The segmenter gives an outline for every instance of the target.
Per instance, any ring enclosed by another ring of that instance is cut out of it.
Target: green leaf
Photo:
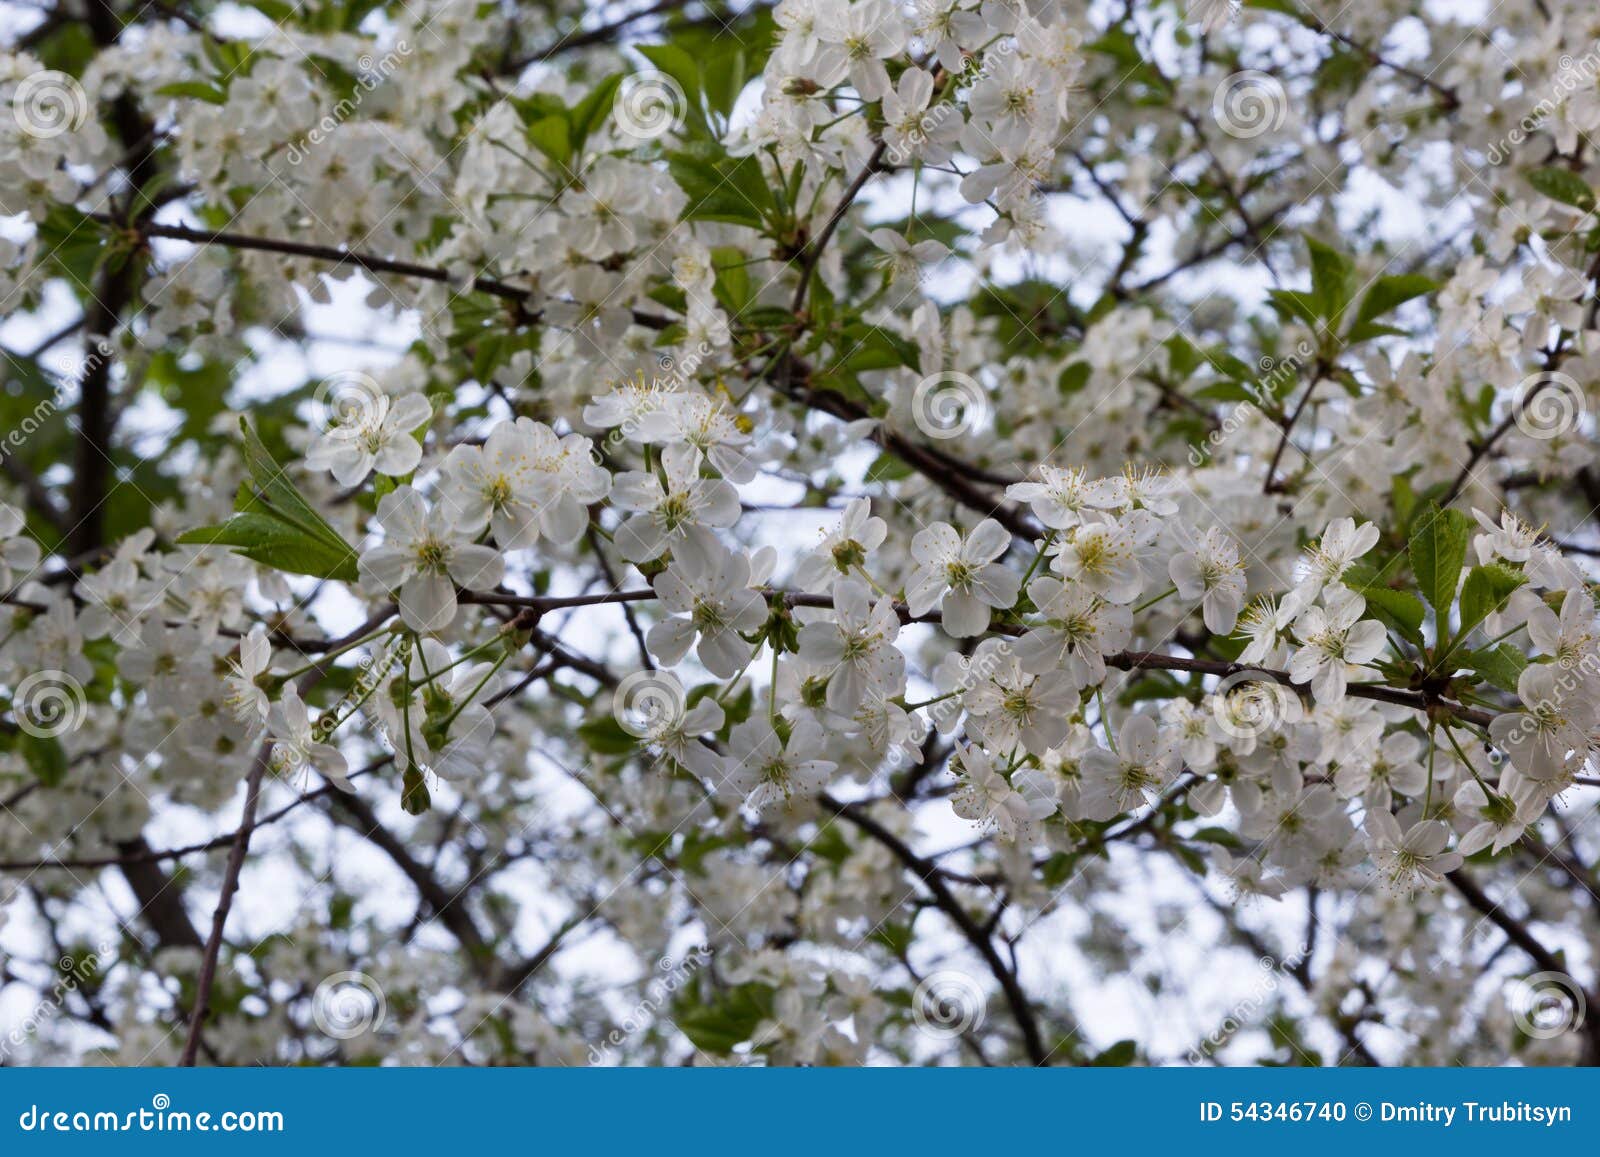
[[[630,754],[639,749],[639,739],[626,731],[610,713],[582,723],[578,729],[578,734],[591,751],[605,755],[619,755]]]
[[[1525,654],[1508,643],[1502,643],[1494,647],[1471,652],[1463,658],[1465,665],[1478,675],[1500,689],[1515,693],[1520,675],[1529,662]]]
[[[1273,289],[1268,295],[1271,304],[1285,320],[1296,320],[1304,322],[1315,330],[1321,317],[1320,303],[1314,294],[1293,290]]]
[[[728,990],[709,1003],[694,1003],[691,999],[678,1002],[673,1019],[678,1028],[697,1047],[707,1052],[725,1054],[752,1037],[760,1023],[771,1016],[776,992],[771,986],[758,983],[747,983]]]
[[[655,70],[666,75],[683,93],[683,111],[682,126],[687,137],[699,143],[710,144],[720,138],[721,134],[712,124],[706,112],[707,71],[701,58],[679,44],[638,44],[631,46],[655,66]],[[676,94],[661,94],[676,109],[679,103]],[[624,103],[627,99],[629,79],[623,77]],[[660,81],[652,78],[648,82],[653,87],[660,88]]]
[[[1058,392],[1063,396],[1070,396],[1082,390],[1090,378],[1091,368],[1087,362],[1072,362],[1063,368],[1058,378],[1057,384]]]
[[[227,101],[227,93],[211,84],[200,82],[174,82],[156,88],[156,94],[160,95],[196,99],[216,105],[225,105]]]
[[[915,365],[919,355],[915,347],[898,336],[875,326],[851,325],[844,327],[839,345],[848,351],[843,358],[830,368],[858,373],[870,370],[891,369]]]
[[[43,788],[54,788],[64,781],[68,768],[68,757],[57,737],[46,735],[35,735],[22,730],[18,736],[18,747],[25,762]]]
[[[1363,322],[1352,325],[1344,337],[1345,345],[1352,345],[1387,336],[1407,336],[1408,331],[1398,327],[1371,322]]]
[[[570,120],[570,135],[574,151],[580,151],[588,137],[613,108],[617,93],[624,76],[623,72],[616,72],[601,79],[571,111]]]
[[[1459,632],[1463,635],[1490,615],[1499,611],[1514,591],[1526,582],[1526,575],[1499,564],[1488,564],[1474,567],[1470,570],[1461,591]]]
[[[914,472],[911,467],[898,457],[886,451],[880,454],[867,470],[866,481],[875,483],[899,481],[911,476]]]
[[[1236,381],[1214,382],[1195,392],[1193,396],[1196,400],[1238,403],[1253,403],[1257,396],[1247,386]]]
[[[236,514],[219,526],[197,528],[179,536],[179,543],[214,543],[236,547],[236,553],[281,570],[350,582],[358,580],[357,553],[306,501],[245,420],[240,419],[244,457],[251,483],[241,487],[235,503]]]
[[[1433,291],[1438,286],[1431,278],[1418,274],[1385,275],[1377,279],[1363,297],[1356,315],[1357,324],[1373,321],[1415,298]]]
[[[180,535],[177,540],[179,544],[207,544],[231,546],[238,553],[257,562],[286,572],[324,577],[338,577],[333,573],[340,569],[343,556],[295,527],[269,515],[252,512],[239,512],[220,525],[195,528]]]
[[[1446,617],[1455,597],[1458,579],[1474,524],[1470,518],[1458,511],[1430,505],[1419,518],[1411,533],[1408,551],[1412,569],[1424,598],[1431,604],[1439,618],[1441,635]]]
[[[762,229],[768,214],[773,211],[773,195],[759,162],[754,155],[733,159],[714,146],[701,143],[673,153],[668,158],[669,171],[686,195],[688,201],[682,219],[716,221]]]
[[[1131,1065],[1137,1057],[1137,1042],[1131,1039],[1124,1039],[1115,1043],[1099,1053],[1088,1062],[1092,1067],[1125,1067]]]
[[[532,146],[558,164],[564,166],[570,161],[573,151],[570,126],[566,118],[558,114],[553,114],[544,117],[528,126],[525,131],[527,139]]]
[[[1576,207],[1586,212],[1594,208],[1596,204],[1595,192],[1580,176],[1567,169],[1555,167],[1545,167],[1529,170],[1525,174],[1530,184],[1541,193],[1553,200]]]
[[[750,277],[744,251],[736,247],[719,247],[712,250],[712,262],[715,270],[714,295],[719,304],[736,320],[753,299],[755,290]]]
[[[1310,255],[1312,291],[1320,316],[1328,321],[1330,327],[1337,327],[1351,299],[1354,288],[1354,264],[1347,256],[1308,235],[1306,239]]]
[[[1420,632],[1426,613],[1423,603],[1417,598],[1409,593],[1382,586],[1363,588],[1360,592],[1365,598],[1369,606],[1379,613],[1379,617],[1391,621],[1410,636],[1420,637]]]

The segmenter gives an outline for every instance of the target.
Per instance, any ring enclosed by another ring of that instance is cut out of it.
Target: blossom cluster
[[[805,0],[632,13],[612,28],[572,2],[542,10],[430,0],[342,15],[246,3],[188,19],[154,8],[85,52],[52,12],[0,60],[1,283],[17,380],[0,400],[5,440],[0,579],[10,613],[0,651],[0,860],[46,873],[118,870],[161,974],[197,980],[204,930],[163,900],[168,861],[230,847],[267,861],[311,896],[333,877],[327,912],[305,908],[255,954],[218,940],[239,973],[209,1046],[232,1059],[362,1059],[373,1042],[307,1043],[308,991],[282,976],[361,966],[417,1013],[380,1039],[398,1055],[579,1062],[613,1010],[597,985],[544,970],[575,929],[602,927],[643,962],[693,952],[680,1021],[631,1028],[622,1055],[802,1062],[925,1058],[942,997],[928,969],[952,943],[981,981],[962,1036],[982,1058],[1094,1060],[1065,1010],[1016,995],[1055,916],[1075,905],[1089,930],[1062,934],[1098,973],[1130,969],[1134,905],[1160,906],[1173,867],[1249,942],[1243,921],[1338,897],[1340,934],[1296,958],[1305,1022],[1344,1053],[1381,1019],[1405,1058],[1453,1063],[1515,1041],[1540,1060],[1600,1045],[1531,1031],[1478,985],[1477,876],[1499,875],[1577,962],[1592,957],[1593,836],[1582,829],[1600,768],[1595,422],[1600,386],[1600,111],[1595,14],[1576,0],[1513,3],[1534,34],[1391,2],[1329,16],[1209,0],[1092,6],[986,0]],[[365,903],[326,822],[373,848],[421,899],[411,925]],[[114,1046],[135,1060],[189,1012],[152,997],[130,947]],[[59,874],[36,901],[0,897],[50,933],[62,906],[103,917],[86,880]],[[550,901],[565,908],[549,945],[522,942]],[[292,835],[262,852],[258,821]]]

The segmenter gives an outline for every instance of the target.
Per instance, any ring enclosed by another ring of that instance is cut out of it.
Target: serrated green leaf
[[[1459,577],[1474,524],[1470,518],[1458,511],[1430,506],[1420,516],[1410,535],[1408,553],[1412,569],[1423,596],[1434,609],[1441,623],[1441,636],[1448,611],[1454,601]]]
[[[1498,564],[1487,564],[1473,567],[1469,572],[1461,590],[1459,632],[1463,635],[1488,617],[1501,609],[1514,591],[1527,581],[1522,573]]]
[[[1269,301],[1285,320],[1298,320],[1316,328],[1320,319],[1320,305],[1318,300],[1313,294],[1302,291],[1275,289],[1268,292]]]
[[[358,579],[357,552],[308,504],[248,424],[241,419],[243,454],[251,478],[236,497],[236,513],[221,525],[196,528],[179,536],[178,543],[227,545],[254,561],[288,572],[353,582]]]
[[[1464,665],[1496,687],[1515,694],[1519,678],[1529,659],[1520,651],[1506,642],[1496,646],[1472,652],[1465,656]]]
[[[1427,612],[1421,600],[1408,593],[1385,587],[1365,587],[1360,590],[1369,607],[1380,613],[1380,617],[1390,620],[1410,636],[1420,637],[1420,631]]]
[[[772,195],[759,161],[753,155],[732,159],[715,147],[702,143],[668,155],[668,169],[687,197],[683,220],[717,221],[760,229],[773,206]]]
[[[273,530],[263,535],[258,528],[263,520],[248,515],[236,515],[221,525],[197,528],[183,533],[176,539],[179,544],[207,544],[232,546],[235,553],[259,563],[285,572],[323,578],[340,578],[342,556],[328,550],[320,544],[278,523],[272,523]]]

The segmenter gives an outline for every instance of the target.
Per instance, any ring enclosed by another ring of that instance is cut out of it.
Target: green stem
[[[1177,588],[1173,586],[1159,595],[1155,596],[1134,608],[1133,613],[1137,613],[1157,604],[1169,597],[1177,593]]]

